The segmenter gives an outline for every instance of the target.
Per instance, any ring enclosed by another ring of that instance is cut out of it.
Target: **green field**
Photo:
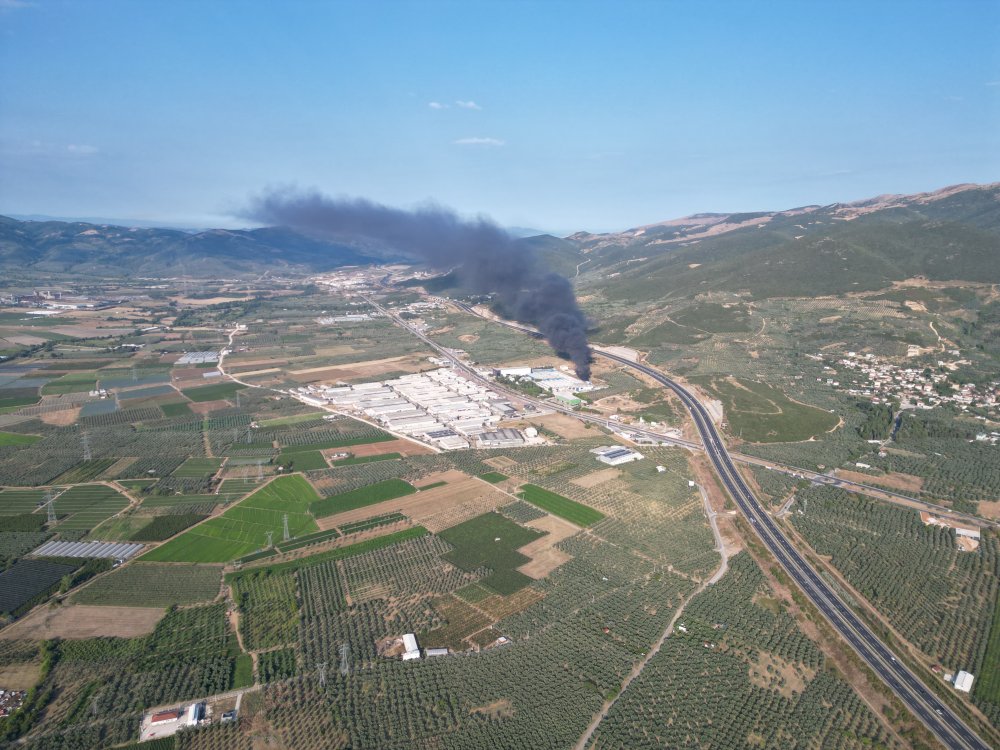
[[[190,416],[192,412],[187,402],[170,402],[158,404],[161,410],[162,410],[165,416],[170,418]]]
[[[313,514],[318,518],[324,517],[408,495],[418,491],[411,484],[399,479],[389,479],[372,485],[348,492],[331,496],[314,503],[311,507]]]
[[[326,413],[324,412],[311,412],[311,413],[266,419],[257,421],[261,428],[266,428],[290,425],[322,420]]]
[[[57,379],[48,383],[42,387],[41,392],[44,395],[55,395],[95,390],[97,382],[96,372],[76,372],[64,375]]]
[[[479,583],[498,593],[508,595],[530,584],[533,580],[515,569],[528,562],[529,558],[515,550],[543,535],[539,532],[523,527],[499,514],[490,512],[477,517],[441,532],[439,536],[456,548],[442,557],[462,569],[471,572],[485,566],[493,572]]]
[[[384,548],[397,543],[425,536],[428,532],[424,527],[416,526],[404,530],[366,540],[358,543],[282,563],[265,566],[249,568],[243,571],[226,574],[225,579],[227,583],[231,583],[243,574],[266,571],[272,574],[292,571],[330,561],[342,559]]]
[[[76,486],[59,495],[54,502],[55,512],[60,518],[57,528],[61,530],[72,529],[92,529],[108,518],[124,509],[128,504],[128,500],[112,488],[98,484]]]
[[[171,476],[182,478],[199,478],[208,475],[214,475],[222,465],[223,459],[217,458],[193,457],[188,459],[180,466],[172,472]]]
[[[146,607],[163,607],[209,601],[217,597],[220,591],[222,567],[217,565],[163,564],[138,562],[121,568],[95,581],[78,592],[72,602],[81,604]]]
[[[191,388],[183,391],[182,394],[194,402],[204,402],[229,398],[233,396],[240,390],[246,387],[236,383],[227,382]]]
[[[318,497],[310,484],[300,475],[289,475],[275,479],[219,516],[202,523],[143,556],[144,561],[201,562],[224,562],[239,558],[266,546],[268,531],[272,532],[272,543],[282,542],[283,534],[283,518],[287,514],[290,536],[317,531],[317,526],[307,510]]]
[[[973,692],[976,703],[986,703],[988,713],[994,721],[1000,716],[1000,596],[996,602],[986,650],[981,669],[977,677]]]
[[[7,489],[0,492],[0,515],[14,515],[33,512],[44,499],[44,491],[35,489],[19,490]]]
[[[722,401],[729,432],[733,435],[749,442],[793,442],[805,440],[833,429],[838,423],[838,417],[830,412],[790,400],[783,392],[766,384],[743,378],[716,376],[690,377],[691,381],[707,388]]]
[[[525,484],[520,489],[519,496],[525,500],[553,514],[580,526],[588,526],[604,518],[604,514],[594,509],[533,484]]]
[[[330,468],[322,454],[317,450],[311,451],[290,451],[279,455],[275,460],[277,464],[296,471],[310,471]]]
[[[505,475],[496,471],[490,471],[479,475],[479,478],[491,483],[496,483],[503,482],[509,478]]]
[[[41,436],[26,434],[21,434],[5,432],[0,432],[0,447],[28,445],[32,444],[42,439]]]

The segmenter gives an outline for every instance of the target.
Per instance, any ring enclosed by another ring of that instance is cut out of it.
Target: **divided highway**
[[[728,491],[761,540],[786,571],[835,629],[898,697],[939,739],[949,750],[990,750],[990,746],[979,737],[915,675],[899,661],[879,639],[836,594],[793,546],[760,504],[737,470],[716,428],[702,404],[682,386],[654,368],[607,352],[596,350],[595,354],[641,372],[668,388],[676,394],[693,417],[707,453]],[[505,321],[494,321],[536,337],[541,335],[530,328]],[[478,315],[470,306],[450,300],[466,311]]]

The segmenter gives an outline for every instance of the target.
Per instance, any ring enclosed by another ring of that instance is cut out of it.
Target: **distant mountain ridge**
[[[348,265],[367,264],[397,257],[375,249],[352,247],[310,238],[283,227],[270,227],[248,230],[213,229],[194,233],[171,229],[90,224],[85,222],[25,221],[0,216],[0,265],[57,273],[103,274],[148,276],[169,275],[199,275],[230,276],[242,273],[258,273],[264,270],[320,271]]]
[[[718,289],[760,296],[830,294],[877,289],[908,277],[925,276],[929,279],[1000,283],[1000,182],[987,185],[956,185],[933,192],[910,195],[885,195],[854,202],[800,207],[784,211],[725,214],[699,214],[606,234],[578,233],[565,238],[579,248],[584,264],[583,286],[601,291],[607,298],[640,301],[669,295]]]
[[[986,185],[964,184],[912,195],[883,195],[853,202],[803,206],[778,212],[700,213],[611,233],[579,232],[564,238],[540,235],[515,240],[534,251],[542,263],[610,299],[640,301],[715,289],[765,296],[828,294],[877,289],[908,277],[1000,283],[1000,182]],[[282,226],[245,230],[214,229],[196,232],[171,229],[53,221],[22,221],[0,216],[0,266],[40,272],[116,276],[230,276],[276,272],[318,272],[343,266],[407,260],[389,249],[361,242],[349,245],[310,238]]]

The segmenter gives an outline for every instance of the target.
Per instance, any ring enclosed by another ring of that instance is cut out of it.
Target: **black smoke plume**
[[[334,199],[315,192],[276,191],[255,199],[246,215],[262,223],[285,225],[304,233],[348,243],[364,239],[382,243],[400,252],[416,255],[438,270],[453,268],[462,286],[480,294],[494,294],[504,313],[520,322],[536,326],[557,353],[572,360],[579,377],[589,381],[592,355],[586,339],[587,320],[577,303],[571,284],[565,277],[541,267],[532,253],[489,219],[464,220],[448,209],[433,206],[410,211],[387,207],[362,199]]]

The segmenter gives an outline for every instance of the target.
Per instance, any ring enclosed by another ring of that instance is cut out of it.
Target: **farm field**
[[[230,398],[245,387],[239,384],[230,382],[188,388],[182,391],[183,395],[195,403],[212,401]]]
[[[42,439],[42,437],[37,435],[23,434],[4,432],[0,432],[0,447],[13,446],[19,446],[30,445]]]
[[[163,564],[139,562],[134,562],[104,576],[78,591],[72,598],[75,604],[136,607],[167,607],[177,605],[188,605],[212,600],[219,595],[222,570],[220,565]]]
[[[99,484],[75,486],[59,495],[54,502],[55,512],[60,519],[57,528],[61,530],[72,529],[88,530],[94,528],[106,519],[124,509],[128,504],[128,500],[111,487]],[[61,517],[68,514],[67,518]]]
[[[241,557],[264,547],[267,542],[267,532],[271,532],[273,542],[280,542],[283,534],[283,519],[287,514],[289,531],[292,536],[319,530],[307,509],[318,499],[315,491],[301,475],[289,475],[277,478],[220,515],[197,526],[144,555],[142,559],[149,562],[224,562]]]
[[[108,637],[129,638],[150,634],[166,613],[164,607],[131,607],[70,605],[54,609],[37,608],[10,627],[0,631],[0,639],[13,640],[28,638],[43,639],[82,639]]]
[[[358,489],[328,497],[313,503],[310,509],[317,518],[321,518],[409,495],[417,491],[410,483],[398,479],[390,479]]]
[[[440,537],[456,548],[442,557],[464,570],[472,572],[482,567],[489,568],[492,572],[479,583],[500,594],[509,595],[529,584],[532,579],[516,569],[529,562],[529,558],[516,550],[539,538],[543,532],[523,527],[496,513],[488,513],[457,525],[439,533]]]
[[[565,519],[582,527],[586,527],[599,521],[604,518],[604,514],[594,509],[533,484],[526,484],[521,486],[519,494],[523,499],[555,515]]]
[[[13,613],[37,596],[60,583],[61,579],[75,570],[74,566],[39,560],[21,560],[0,574],[0,613]]]

